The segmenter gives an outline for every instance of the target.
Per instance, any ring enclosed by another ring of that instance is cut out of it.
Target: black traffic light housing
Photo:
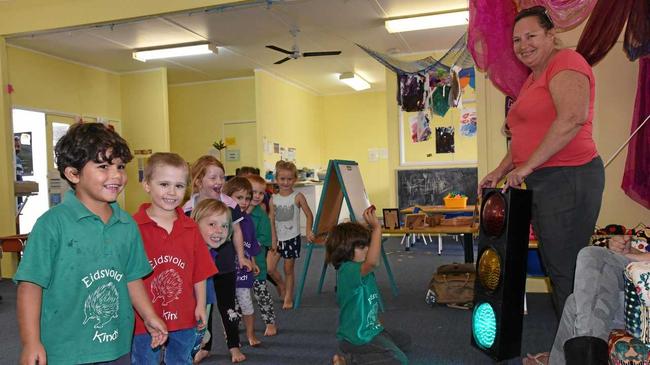
[[[472,317],[472,345],[499,361],[520,356],[525,292],[529,231],[532,202],[532,192],[528,190],[514,189],[510,188],[503,194],[500,189],[483,189],[480,220],[477,266],[477,279],[475,284],[474,307]]]

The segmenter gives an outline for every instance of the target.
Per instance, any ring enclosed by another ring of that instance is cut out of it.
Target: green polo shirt
[[[345,261],[337,271],[337,302],[340,308],[339,317],[339,326],[337,332],[337,339],[347,341],[355,345],[367,344],[378,334],[384,329],[378,319],[378,313],[380,302],[380,297],[375,278],[375,274],[371,272],[365,276],[361,276],[361,262]]]
[[[271,227],[269,217],[262,207],[258,205],[252,211],[250,215],[255,227],[256,237],[260,245],[261,249],[260,253],[254,257],[256,263],[260,269],[260,273],[256,276],[255,280],[263,281],[267,279],[267,265],[266,260],[267,252],[271,246]]]
[[[63,203],[50,209],[39,218],[29,236],[22,259],[14,278],[16,282],[24,281],[36,284],[43,288],[40,323],[41,339],[46,351],[48,365],[73,364],[112,361],[130,351],[134,322],[134,315],[126,283],[142,278],[151,271],[138,228],[131,216],[114,203],[110,204],[113,214],[106,224],[79,201],[73,191],[67,191]]]

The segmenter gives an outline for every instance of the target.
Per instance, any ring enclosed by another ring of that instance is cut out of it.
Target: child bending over
[[[152,307],[141,279],[151,271],[137,226],[129,214],[119,207],[115,201],[127,182],[125,166],[133,157],[125,140],[101,123],[74,124],[57,143],[55,149],[56,164],[60,174],[72,187],[66,194],[62,203],[50,209],[39,218],[29,236],[29,240],[14,279],[18,284],[17,313],[22,345],[21,364],[78,364],[83,363],[130,364],[131,360],[129,355],[134,323],[133,307],[142,319],[142,328],[150,333],[151,339],[145,346],[156,348],[167,340],[167,329]]]
[[[196,160],[190,168],[191,182],[194,193],[186,203],[183,208],[186,214],[190,215],[194,207],[203,200],[212,199],[225,203],[230,209],[232,221],[232,237],[217,249],[216,265],[220,273],[213,277],[215,291],[218,299],[217,306],[225,332],[226,340],[232,363],[241,362],[246,359],[245,355],[241,352],[238,328],[240,318],[236,311],[235,298],[236,270],[240,265],[252,271],[252,264],[244,255],[243,238],[241,229],[239,224],[243,218],[242,213],[237,203],[231,198],[222,192],[225,181],[225,172],[223,164],[213,156],[205,155]],[[204,348],[208,353],[211,349],[213,336],[211,336]],[[212,326],[209,321],[208,327]]]
[[[156,312],[164,319],[169,333],[164,353],[164,363],[169,364],[189,364],[196,337],[196,330],[205,328],[207,322],[206,307],[206,278],[213,276],[217,271],[197,225],[193,220],[185,215],[180,207],[187,187],[189,173],[187,163],[176,153],[154,153],[148,160],[144,169],[143,188],[150,195],[151,203],[142,204],[134,217],[139,227],[149,261],[153,268],[153,273],[145,279],[144,283]],[[137,364],[158,364],[162,360],[162,352],[160,348],[151,349],[148,345],[151,336],[146,332],[141,319],[136,317],[135,329],[132,350],[132,363]]]
[[[312,232],[313,215],[303,194],[292,190],[297,178],[297,169],[293,163],[281,160],[276,163],[276,179],[279,189],[278,193],[273,195],[270,202],[270,212],[269,216],[272,223],[272,245],[271,254],[268,258],[268,273],[281,288],[283,281],[277,269],[277,265],[280,258],[284,258],[284,271],[285,275],[284,282],[285,287],[283,309],[293,309],[294,273],[295,258],[300,257],[301,242],[300,233],[300,210],[302,209],[306,217],[306,238],[312,242],[314,238]]]
[[[360,224],[351,222],[339,224],[329,233],[326,243],[326,260],[334,266],[337,271],[337,302],[340,308],[337,335],[340,353],[334,356],[333,361],[334,365],[355,364],[408,364],[408,360],[403,351],[410,343],[409,335],[396,331],[386,332],[378,318],[378,312],[381,301],[373,270],[378,266],[381,252],[381,226],[375,215],[375,207],[371,206],[363,212],[363,218],[370,225],[371,231]]]
[[[218,248],[224,244],[231,238],[232,232],[232,224],[230,210],[223,202],[212,199],[207,199],[200,202],[192,211],[191,217],[198,225],[202,236],[209,248],[211,260],[216,261]],[[195,343],[196,350],[193,354],[194,364],[198,363],[210,355],[209,351],[204,348],[212,336],[210,332],[212,330],[210,325],[208,329]],[[208,321],[211,325],[211,306],[217,302],[216,293],[214,285],[214,277],[211,277],[206,280],[206,301],[207,305]]]

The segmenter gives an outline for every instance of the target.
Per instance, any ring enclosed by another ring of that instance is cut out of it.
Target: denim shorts
[[[166,364],[183,365],[183,364],[192,365],[192,359],[191,352],[196,340],[196,328],[191,328],[182,330],[170,331],[168,335],[168,339],[164,346],[164,360]],[[151,337],[149,333],[134,335],[131,356],[131,363],[141,365],[156,365],[161,363],[163,351],[163,345],[156,348],[151,348]]]

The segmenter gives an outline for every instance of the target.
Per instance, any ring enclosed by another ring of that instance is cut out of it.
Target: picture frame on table
[[[400,216],[399,209],[395,208],[387,208],[383,210],[383,220],[385,229],[400,229]]]

